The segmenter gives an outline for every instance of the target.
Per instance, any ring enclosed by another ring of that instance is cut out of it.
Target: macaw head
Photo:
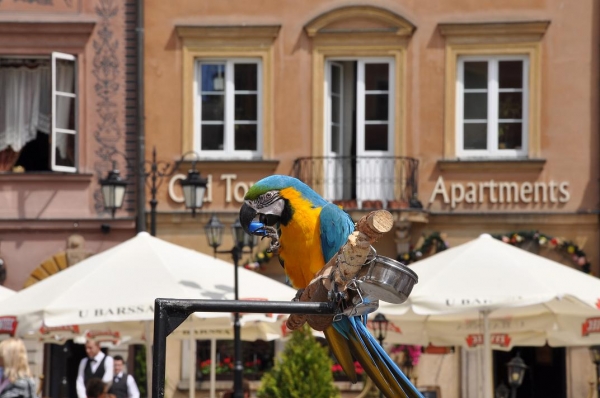
[[[240,210],[240,222],[246,233],[265,236],[264,226],[272,226],[279,222],[286,224],[290,220],[293,215],[293,208],[285,194],[288,189],[300,194],[304,198],[313,202],[324,201],[320,196],[304,183],[293,177],[282,175],[272,175],[257,182],[249,189],[244,198],[244,203]],[[254,220],[258,215],[258,221]]]

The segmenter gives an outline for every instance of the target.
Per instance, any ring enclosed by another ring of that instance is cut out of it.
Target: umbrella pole
[[[196,357],[196,344],[195,337],[193,332],[193,328],[194,327],[190,326],[189,351],[188,356],[189,354],[189,398],[195,398],[196,388],[196,362],[197,364]]]
[[[483,387],[484,391],[483,398],[492,398],[493,387],[492,376],[491,343],[489,323],[489,310],[482,311],[483,319],[484,333],[483,338],[484,336],[483,369]]]
[[[152,345],[151,341],[152,331],[151,325],[152,321],[145,321],[144,324],[145,331],[146,365],[147,389],[148,398],[152,398],[152,368],[153,370],[152,361]]]
[[[212,337],[211,342],[211,349],[210,353],[211,357],[210,370],[210,398],[215,398],[216,396],[216,359],[216,339]]]

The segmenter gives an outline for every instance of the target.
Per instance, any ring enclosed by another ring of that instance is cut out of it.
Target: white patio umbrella
[[[483,398],[492,397],[491,362],[491,347],[508,349],[515,345],[542,345],[546,343],[556,346],[600,344],[600,279],[497,240],[488,235],[482,235],[477,239],[434,255],[410,266],[418,274],[419,280],[406,303],[400,305],[382,304],[378,310],[398,326],[399,330],[389,332],[385,341],[412,344],[419,341],[439,345],[483,346],[484,366]],[[403,328],[408,332],[403,335]]]
[[[234,266],[230,263],[159,239],[142,232],[135,237],[112,248],[89,258],[33,285],[4,300],[0,308],[0,316],[16,316],[19,323],[17,333],[23,336],[38,333],[41,327],[54,328],[65,326],[77,326],[80,331],[100,329],[136,339],[143,334],[149,355],[154,314],[154,301],[157,297],[188,299],[234,299]],[[296,293],[294,289],[257,273],[239,267],[239,299],[274,300],[291,300]],[[208,325],[210,319],[230,317],[229,313],[197,313]],[[246,316],[247,319],[272,321],[258,314]],[[151,361],[147,362],[150,371]]]
[[[0,301],[1,301],[15,294],[16,293],[15,291],[2,286],[0,286]]]
[[[4,337],[9,336],[15,331],[16,325],[16,320],[12,317],[0,317],[0,340]],[[10,289],[0,286],[0,302],[15,294],[16,292]]]

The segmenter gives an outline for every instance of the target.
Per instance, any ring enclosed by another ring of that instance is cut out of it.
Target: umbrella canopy
[[[31,286],[4,300],[0,309],[0,316],[18,320],[17,335],[39,339],[49,342],[63,342],[69,338],[84,335],[97,341],[107,341],[113,343],[143,341],[147,346],[147,373],[151,374],[151,352],[150,347],[155,299],[159,297],[186,299],[210,299],[215,300],[234,299],[234,265],[201,253],[172,244],[141,232],[135,237],[99,254],[93,256]],[[268,300],[289,300],[295,296],[296,290],[255,272],[239,267],[239,299]],[[222,323],[225,317],[231,326],[228,313],[195,313],[200,328],[209,328],[212,322]],[[242,328],[249,321],[270,323],[274,320],[263,314],[251,314],[243,317]],[[271,339],[275,333],[267,328],[256,330],[256,324],[248,324],[253,327],[246,333]]]
[[[15,332],[16,325],[17,325],[15,317],[0,317],[0,338],[5,335],[9,336]],[[10,289],[0,286],[0,302],[15,294],[16,292]]]
[[[475,240],[439,253],[412,265],[411,269],[419,275],[419,281],[406,303],[399,305],[382,304],[379,310],[398,326],[398,330],[390,330],[385,341],[413,344],[417,341],[439,345],[461,345],[469,347],[484,346],[484,364],[488,370],[484,384],[484,397],[491,397],[491,348],[508,349],[515,345],[543,345],[547,343],[555,346],[600,344],[600,279],[502,242],[487,235],[483,235]]]
[[[4,287],[2,286],[0,286],[0,301],[5,299],[15,294],[15,291],[12,290]]]
[[[65,270],[35,284],[6,299],[0,309],[0,316],[9,315],[28,318],[24,323],[39,328],[42,322],[47,327],[79,325],[80,330],[91,324],[102,325],[117,322],[153,321],[154,316],[154,300],[158,297],[198,299],[234,299],[233,278],[235,269],[232,264],[195,251],[172,244],[141,232],[135,237],[99,254],[93,256]],[[239,299],[272,300],[290,300],[296,294],[294,289],[257,273],[239,267]],[[222,313],[201,313],[204,318],[229,316]]]

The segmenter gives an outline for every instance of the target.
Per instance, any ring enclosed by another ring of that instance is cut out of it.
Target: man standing
[[[113,358],[104,354],[100,349],[99,343],[92,340],[87,340],[85,346],[87,357],[82,359],[79,365],[76,383],[76,386],[78,398],[87,398],[86,387],[88,381],[93,378],[99,378],[105,383],[110,384],[113,379]]]
[[[139,398],[140,394],[139,390],[133,376],[125,372],[124,371],[124,361],[122,356],[116,355],[114,358],[114,377],[112,385],[108,393],[113,394],[118,398]]]

